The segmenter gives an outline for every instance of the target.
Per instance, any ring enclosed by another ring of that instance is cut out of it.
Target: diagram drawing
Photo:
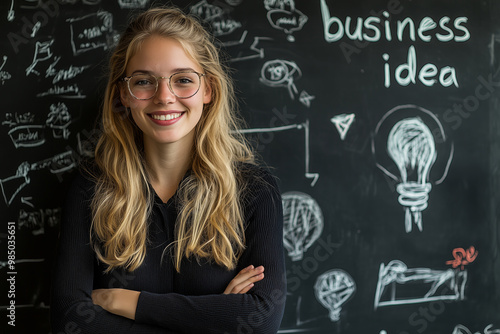
[[[265,128],[243,129],[237,130],[237,132],[246,134],[265,133],[269,133],[278,132],[296,129],[304,130],[305,154],[304,161],[305,159],[305,177],[312,179],[311,186],[315,185],[319,178],[319,173],[314,173],[310,172],[309,165],[310,156],[309,149],[310,148],[309,141],[309,120],[307,120],[303,123],[286,125],[284,126]]]
[[[343,304],[347,302],[354,294],[356,290],[356,284],[350,275],[345,271],[338,269],[333,269],[324,273],[317,278],[314,288],[316,298],[323,306],[329,310],[329,316],[330,320],[335,322],[340,320],[340,314]]]
[[[302,259],[303,255],[312,244],[318,239],[322,232],[324,224],[322,212],[317,202],[307,194],[299,192],[287,192],[282,195],[284,223],[284,233],[283,238],[284,246],[287,251],[290,258],[294,261],[298,261]]]
[[[385,265],[382,263],[379,270],[379,275],[374,303],[374,309],[385,306],[420,303],[441,300],[452,300],[456,301],[464,299],[464,293],[467,280],[467,270],[462,271],[450,269],[444,270],[434,270],[427,268],[408,268],[406,264],[399,260],[394,260]]]

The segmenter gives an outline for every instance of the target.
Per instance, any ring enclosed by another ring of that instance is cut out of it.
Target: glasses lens
[[[155,94],[157,89],[157,80],[154,76],[147,74],[138,74],[131,77],[129,81],[129,88],[132,95],[138,99],[144,99],[144,100],[152,98]]]
[[[200,87],[201,82],[200,78],[198,74],[193,72],[183,72],[174,74],[171,78],[170,84],[172,91],[177,97],[182,98],[187,98],[192,96],[196,94]]]

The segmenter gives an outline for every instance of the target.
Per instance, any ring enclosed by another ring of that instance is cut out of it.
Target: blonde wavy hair
[[[191,172],[181,183],[178,190],[180,209],[176,223],[175,238],[171,251],[176,270],[180,271],[181,259],[191,257],[207,259],[229,269],[234,269],[237,261],[245,247],[244,230],[240,194],[244,187],[239,166],[241,162],[254,163],[254,156],[243,136],[236,131],[241,125],[240,118],[235,116],[236,104],[232,83],[225,68],[220,62],[218,49],[214,45],[212,38],[197,20],[174,8],[155,8],[142,13],[131,22],[119,41],[111,57],[109,65],[110,71],[102,113],[102,134],[95,149],[95,160],[100,172],[96,174],[96,188],[92,203],[92,218],[91,240],[98,259],[107,265],[107,272],[122,266],[133,272],[144,261],[148,239],[147,228],[153,200],[148,181],[148,173],[144,158],[142,134],[122,105],[119,98],[121,80],[125,75],[127,64],[146,39],[154,35],[172,38],[180,42],[187,54],[199,63],[212,90],[212,101],[205,106],[200,120],[196,127]]]

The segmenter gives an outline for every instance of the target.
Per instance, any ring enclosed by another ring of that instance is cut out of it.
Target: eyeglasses
[[[158,89],[158,79],[168,79],[168,86],[171,92],[178,98],[183,99],[192,97],[199,91],[201,84],[201,78],[206,74],[199,73],[195,71],[184,71],[175,73],[168,77],[157,77],[151,74],[136,74],[128,77],[124,77],[121,81],[126,81],[130,93],[135,99],[142,100],[148,100],[154,97]]]

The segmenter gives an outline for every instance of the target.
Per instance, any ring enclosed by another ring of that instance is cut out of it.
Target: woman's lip
[[[182,117],[184,113],[185,112],[170,111],[168,112],[159,112],[149,113],[147,114],[151,121],[152,121],[156,124],[163,126],[166,126],[171,125],[179,121]]]

